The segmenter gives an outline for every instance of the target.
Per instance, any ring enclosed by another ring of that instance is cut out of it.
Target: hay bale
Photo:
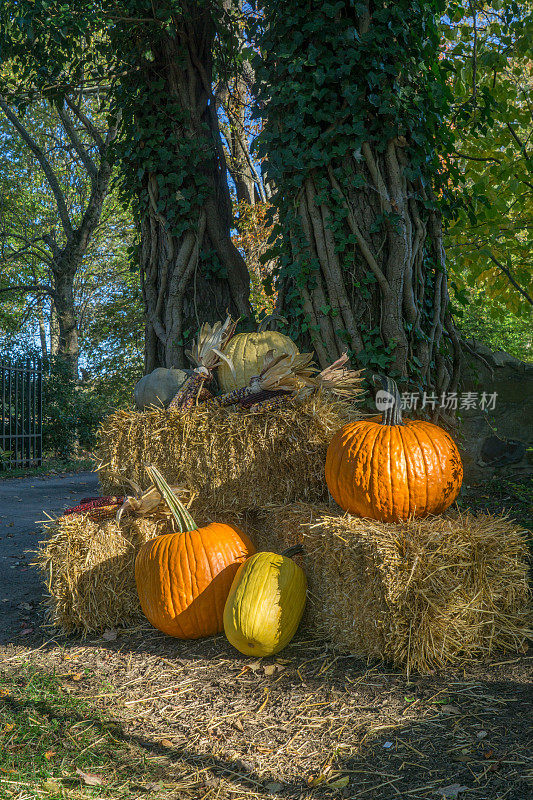
[[[271,503],[281,504],[297,501],[320,502],[327,499],[327,489],[324,478],[324,466],[327,447],[334,432],[349,420],[359,416],[352,403],[336,399],[326,391],[300,401],[295,398],[280,410],[256,414],[200,406],[186,413],[171,410],[137,411],[120,411],[107,418],[99,430],[96,454],[103,494],[119,492],[127,488],[125,477],[145,487],[149,484],[144,464],[156,464],[169,483],[184,486],[199,496],[204,506],[214,512],[237,512]]]
[[[49,595],[47,600],[49,622],[67,632],[78,631],[84,634],[129,625],[142,619],[134,578],[134,563],[137,552],[144,542],[164,532],[167,524],[164,520],[154,521],[147,518],[125,518],[119,526],[113,518],[93,522],[87,515],[70,515],[58,519],[46,526],[51,537],[40,543],[37,562],[43,575]]]
[[[531,631],[531,616],[526,532],[505,518],[482,514],[449,512],[440,516],[396,524],[378,522],[335,513],[331,508],[298,504],[288,508],[272,507],[256,521],[254,541],[258,547],[279,550],[301,541],[306,551],[303,565],[308,577],[310,594],[307,620],[312,633],[328,639],[342,651],[388,660],[407,669],[423,672],[470,657],[484,657],[497,650],[523,651],[525,642]]]

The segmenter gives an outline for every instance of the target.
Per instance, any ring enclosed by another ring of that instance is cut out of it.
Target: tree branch
[[[493,162],[501,165],[502,161],[493,157],[488,157],[486,158],[473,156],[456,151],[453,154],[453,155],[470,160],[481,162]]]
[[[96,180],[97,174],[97,168],[95,164],[77,134],[73,123],[64,106],[58,106],[58,113],[66,133],[92,181]]]
[[[29,292],[36,292],[48,294],[49,296],[54,297],[55,295],[54,291],[52,287],[46,285],[34,284],[23,284],[19,285],[5,287],[0,287],[0,294],[4,294],[10,292],[20,292],[24,293]]]
[[[497,259],[489,251],[488,255],[493,262],[508,278],[512,284],[523,296],[532,306],[533,304],[533,298],[523,289],[520,286],[516,281],[509,270]]]
[[[34,155],[39,163],[44,174],[49,184],[55,198],[61,223],[66,235],[71,236],[73,231],[64,196],[56,176],[49,162],[44,153],[37,143],[29,133],[18,118],[9,107],[4,97],[0,94],[0,106],[7,117]]]
[[[105,141],[96,127],[82,110],[79,105],[77,105],[67,96],[65,96],[65,102],[78,119],[95,141],[100,151],[102,151],[105,147]]]

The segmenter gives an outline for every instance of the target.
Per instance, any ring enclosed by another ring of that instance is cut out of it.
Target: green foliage
[[[115,280],[107,285],[104,299],[97,294],[98,302],[93,302],[84,318],[81,341],[82,351],[87,354],[86,359],[91,384],[100,397],[104,397],[109,407],[116,408],[131,405],[134,384],[142,377],[144,369],[144,321],[141,292],[138,273],[126,271],[121,273],[117,264],[115,268],[117,273]]]
[[[360,34],[356,15],[365,13],[366,5],[329,2],[315,4],[311,14],[308,7],[295,1],[283,4],[267,1],[262,4],[268,24],[261,34],[262,53],[255,63],[260,102],[268,102],[268,117],[259,140],[259,153],[267,158],[267,172],[273,179],[282,178],[285,186],[298,190],[304,174],[339,163],[348,153],[359,159],[358,152],[363,142],[371,142],[383,153],[389,138],[409,135],[415,146],[412,167],[413,172],[424,170],[428,159],[436,165],[434,146],[450,138],[442,126],[448,93],[436,59],[438,38],[435,13],[443,8],[443,3],[417,2],[383,3],[374,10],[368,31]],[[277,87],[270,97],[270,86]]]
[[[109,410],[107,400],[93,387],[86,387],[76,384],[70,375],[68,365],[56,358],[51,363],[43,381],[43,451],[52,452],[58,457],[67,458],[71,457],[78,447],[90,450],[94,442],[94,437],[97,427]]]
[[[509,310],[507,303],[487,296],[484,290],[479,288],[470,291],[468,298],[468,303],[465,308],[456,307],[456,322],[462,336],[467,339],[476,339],[494,350],[503,350],[519,359],[528,363],[533,362],[533,331],[530,319],[526,316],[517,316],[513,311]]]
[[[150,0],[112,0],[64,3],[60,0],[6,0],[0,11],[5,32],[0,41],[4,59],[10,62],[15,79],[5,82],[4,89],[11,85],[15,97],[22,87],[37,86],[57,102],[73,86],[77,86],[83,73],[83,81],[107,85],[110,73],[114,75],[111,115],[120,115],[121,136],[116,145],[116,156],[121,166],[120,185],[125,204],[131,206],[139,223],[150,202],[149,175],[156,177],[157,211],[165,221],[170,233],[177,237],[198,227],[198,216],[206,197],[215,144],[208,127],[200,121],[206,110],[197,106],[196,86],[178,85],[191,56],[187,39],[180,28],[187,27],[192,36],[193,7],[178,0],[163,0],[156,5]],[[220,3],[194,2],[194,23],[208,29],[218,25],[217,48],[220,64],[232,58],[237,46],[234,20]],[[209,51],[203,59],[212,59]],[[168,69],[171,60],[175,69]]]
[[[519,317],[531,314],[531,305],[509,279],[509,274],[526,293],[533,296],[533,272],[531,268],[531,253],[533,249],[533,158],[531,150],[533,123],[531,40],[533,33],[533,16],[530,4],[493,2],[485,4],[466,0],[453,1],[442,21],[445,65],[449,71],[454,100],[451,122],[456,134],[453,158],[457,170],[456,177],[464,201],[455,219],[450,223],[446,238],[449,269],[458,298],[474,285],[483,286],[485,296],[495,301],[491,307],[496,310],[501,303]]]

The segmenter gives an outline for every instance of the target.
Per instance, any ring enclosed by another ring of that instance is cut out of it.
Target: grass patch
[[[111,798],[132,800],[148,790],[153,798],[164,797],[153,784],[159,777],[141,749],[128,742],[120,725],[108,718],[70,687],[85,673],[64,678],[31,667],[11,672],[0,672],[0,798],[7,798],[37,798]]]
[[[74,473],[94,470],[94,461],[89,457],[87,458],[63,460],[65,459],[47,458],[41,467],[24,468],[2,469],[0,464],[0,480],[39,476],[46,476],[50,474]]]

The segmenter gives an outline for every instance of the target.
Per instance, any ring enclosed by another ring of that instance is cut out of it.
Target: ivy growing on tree
[[[213,55],[218,24],[218,48],[221,54],[231,52],[232,19],[222,4],[161,2],[136,1],[132,10],[138,19],[116,20],[111,39],[114,50],[120,51],[124,70],[117,99],[123,112],[124,145],[121,149],[125,195],[134,197],[140,237],[138,254],[146,312],[146,371],[161,365],[176,366],[185,364],[184,345],[203,321],[223,318],[227,310],[238,316],[250,316],[249,277],[245,262],[231,240],[232,208],[217,115],[217,104],[212,88],[214,73]]]
[[[359,364],[390,372],[424,388],[440,392],[455,388],[458,379],[459,345],[449,311],[445,258],[442,240],[442,215],[450,213],[448,176],[437,153],[450,148],[450,134],[444,122],[449,100],[445,77],[439,68],[437,18],[443,11],[443,3],[403,0],[372,2],[309,2],[265,0],[262,4],[264,23],[254,32],[261,52],[256,61],[258,111],[267,120],[259,142],[259,154],[265,157],[267,176],[277,188],[273,201],[279,217],[272,253],[278,256],[278,308],[290,321],[292,332],[305,347],[314,347],[322,366],[348,348]]]

